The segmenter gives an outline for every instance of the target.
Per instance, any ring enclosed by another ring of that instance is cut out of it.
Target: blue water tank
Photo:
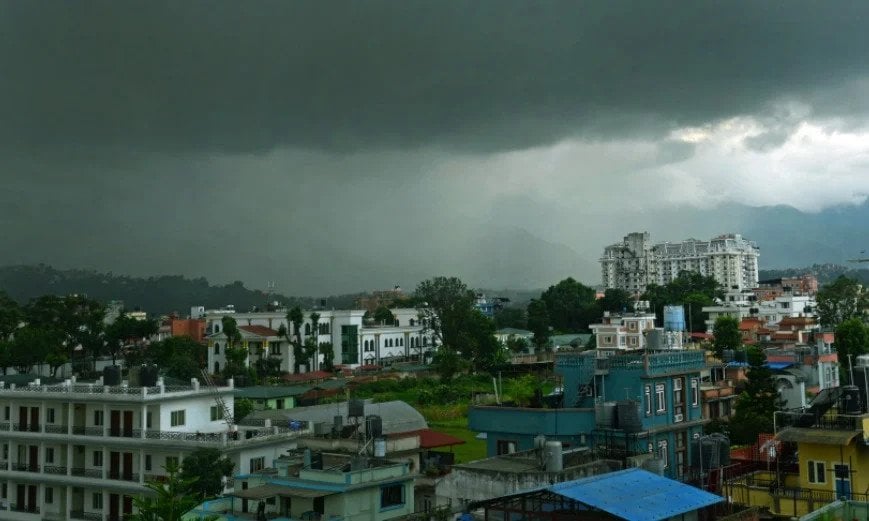
[[[664,306],[663,318],[665,331],[672,331],[681,332],[686,330],[685,312],[683,306],[669,305]]]

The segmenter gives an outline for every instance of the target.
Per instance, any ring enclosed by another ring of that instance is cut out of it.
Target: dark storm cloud
[[[864,76],[869,66],[864,54],[869,45],[869,2],[581,2],[481,1],[465,2],[373,1],[169,2],[147,1],[35,2],[23,0],[0,3],[0,142],[9,145],[110,145],[143,150],[256,152],[282,146],[344,150],[413,145],[442,145],[478,151],[523,148],[574,136],[592,138],[644,133],[756,111],[781,96],[816,96],[829,85],[845,85]]]

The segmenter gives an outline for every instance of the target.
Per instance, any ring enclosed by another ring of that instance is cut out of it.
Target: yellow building
[[[776,414],[778,425],[782,425],[768,451],[797,455],[796,460],[778,458],[765,469],[734,477],[727,481],[726,490],[734,502],[766,508],[774,515],[789,517],[802,516],[838,499],[866,500],[869,487],[869,414],[840,414],[832,411],[816,417],[808,413],[794,413],[780,412]]]

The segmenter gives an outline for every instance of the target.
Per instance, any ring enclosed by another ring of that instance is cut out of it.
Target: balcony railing
[[[70,473],[74,476],[82,477],[95,478],[102,478],[102,469],[73,468],[72,468]]]
[[[818,428],[817,429],[854,431],[862,429],[862,425],[863,415],[829,414],[822,416],[816,417],[807,412],[776,412],[777,418],[778,428],[789,427]]]
[[[10,504],[9,510],[17,512],[33,513],[37,514],[41,512],[38,505],[30,505],[26,506],[24,505],[18,506],[20,505],[14,504]]]
[[[11,463],[11,470],[15,471],[30,472],[40,472],[40,466],[36,464],[20,463]]]
[[[43,472],[49,474],[59,474],[64,475],[67,471],[67,466],[48,465],[44,465],[43,468]]]
[[[77,510],[73,511],[70,511],[70,515],[71,519],[83,521],[102,521],[102,514],[98,513],[86,512],[82,510]]]

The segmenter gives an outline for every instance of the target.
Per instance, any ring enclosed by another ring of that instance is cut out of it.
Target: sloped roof
[[[620,518],[632,521],[657,521],[671,518],[724,501],[724,498],[638,468],[633,468],[591,477],[557,484],[547,488],[550,492],[563,496],[598,509]]]
[[[239,330],[247,332],[257,336],[266,337],[275,337],[279,336],[278,332],[272,329],[265,326],[259,325],[243,325],[238,327]]]
[[[862,431],[852,430],[841,430],[825,429],[803,428],[789,427],[779,432],[776,438],[782,441],[789,442],[807,443],[839,446],[849,444]]]
[[[311,386],[257,386],[253,387],[245,387],[235,388],[233,392],[234,396],[242,398],[265,399],[293,396],[297,396],[303,394],[312,388]]]

